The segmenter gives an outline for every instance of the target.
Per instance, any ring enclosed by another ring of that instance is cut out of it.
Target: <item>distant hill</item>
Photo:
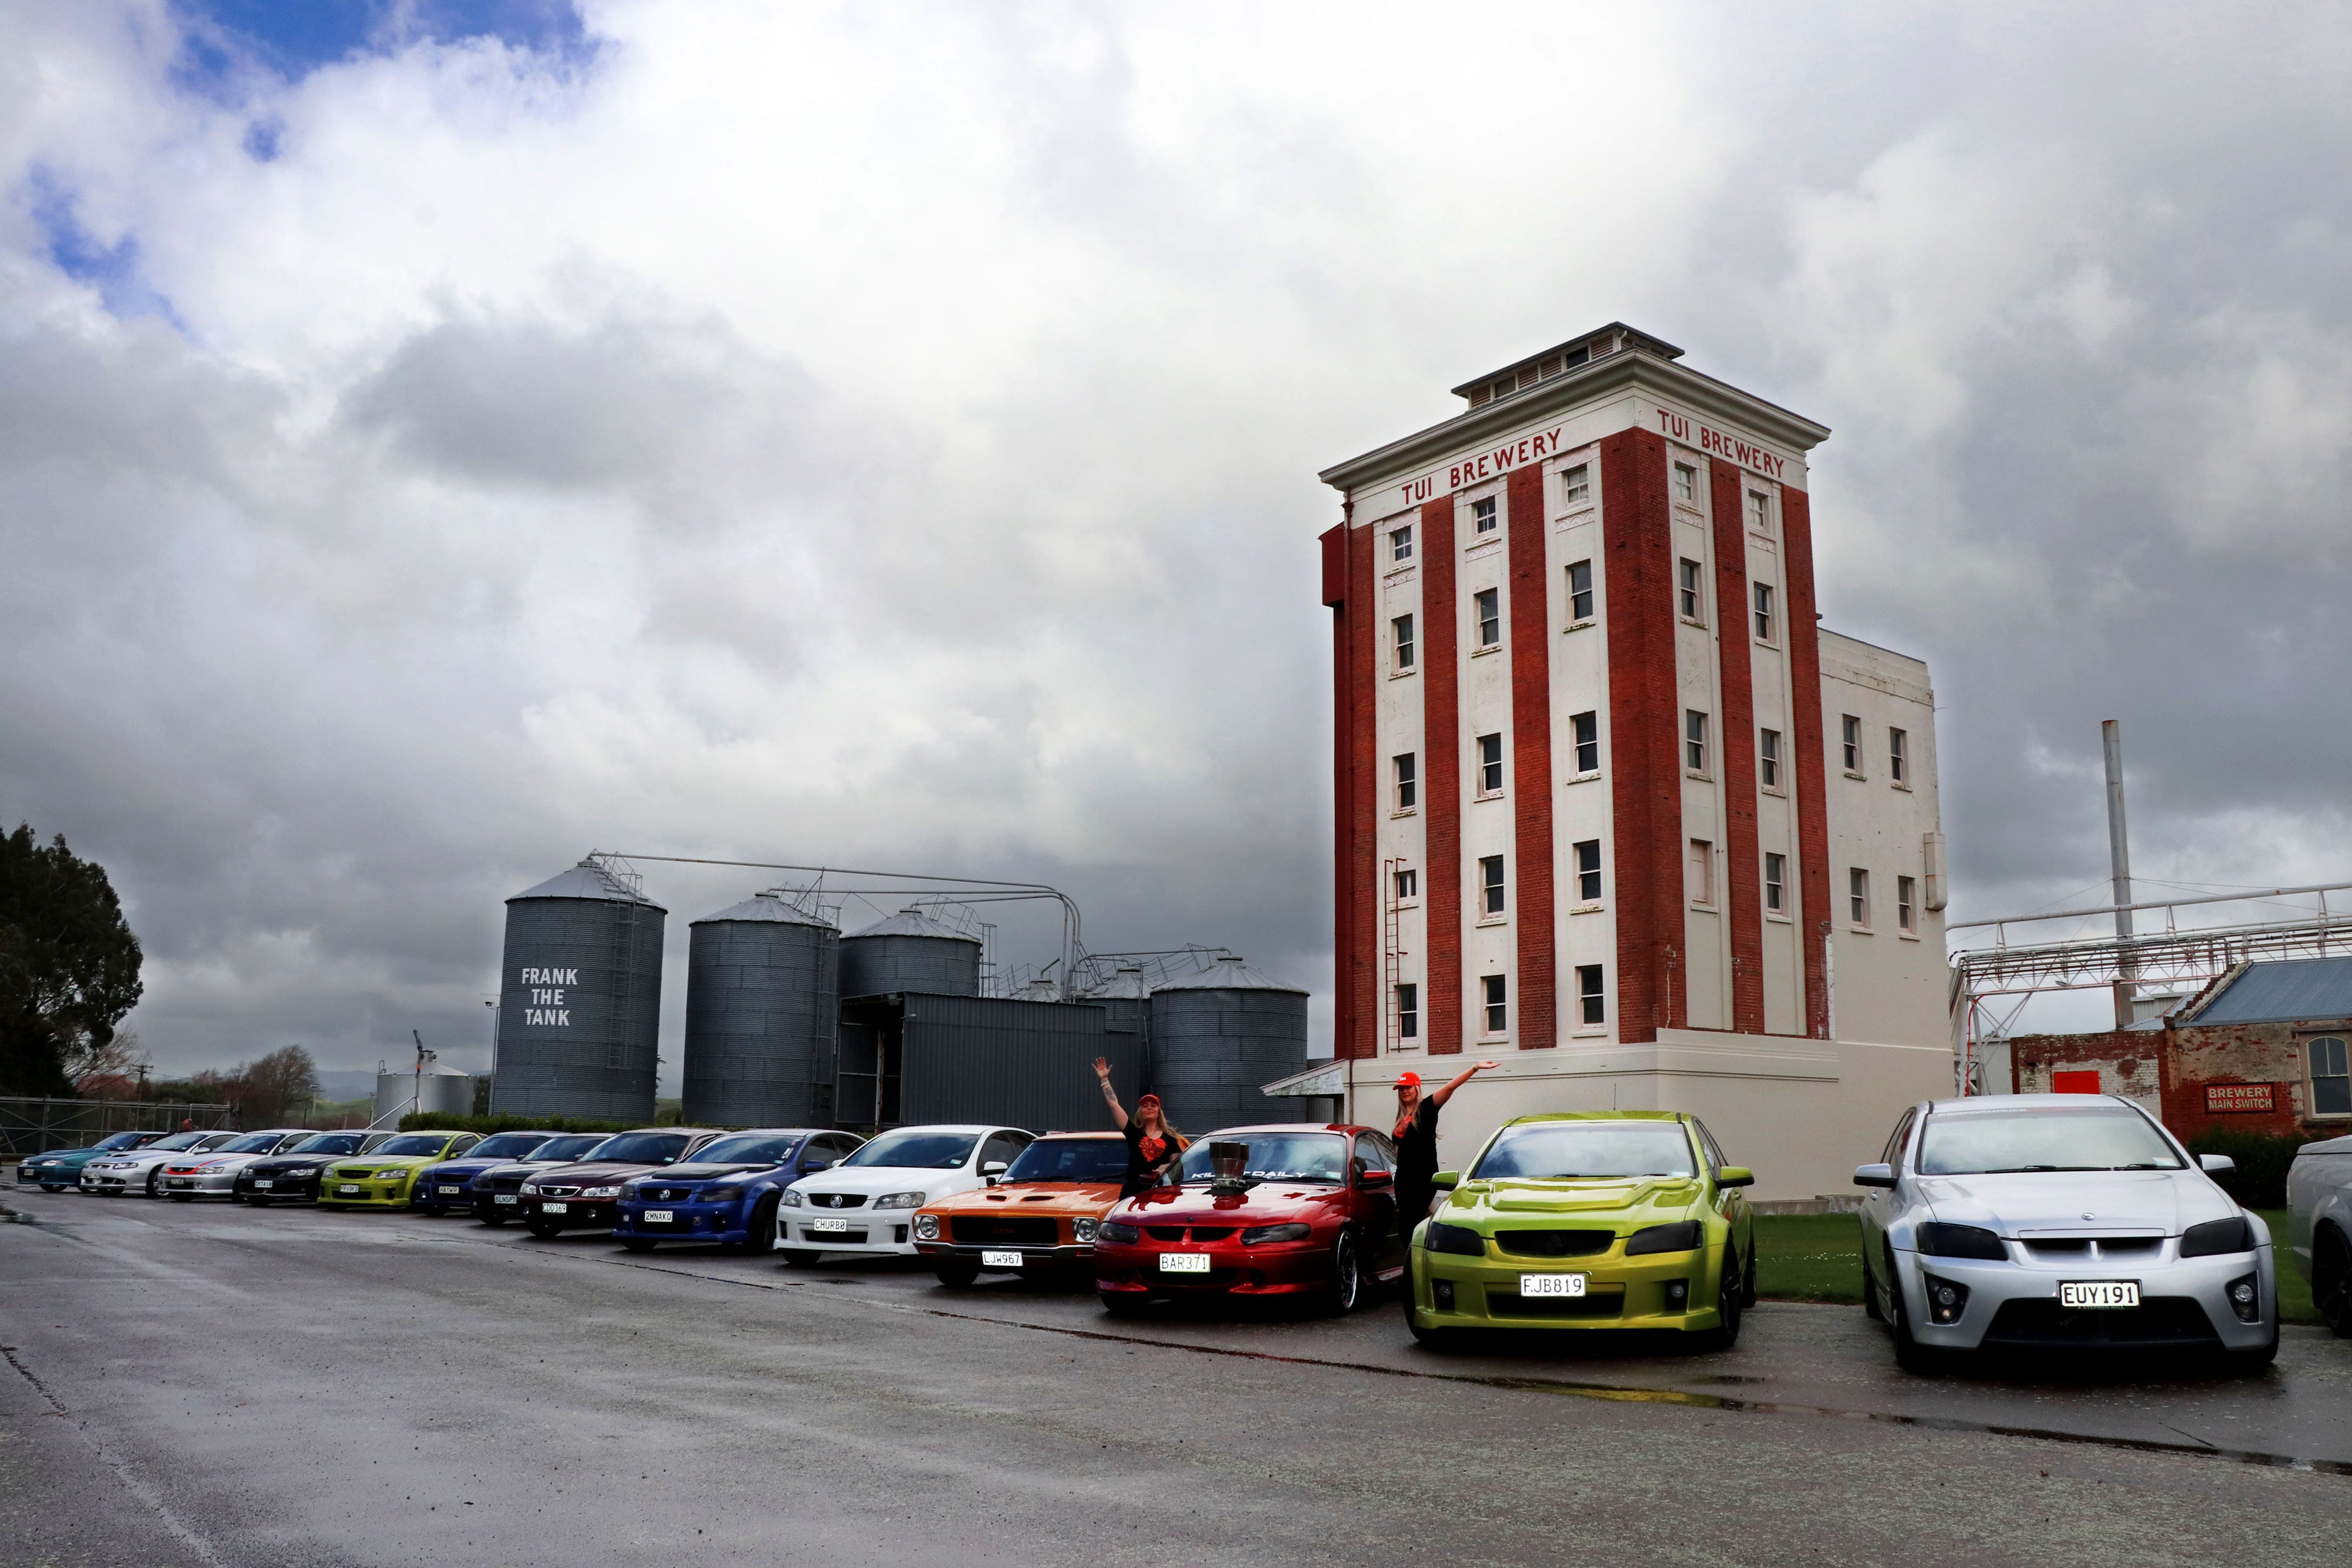
[[[368,1071],[322,1071],[318,1073],[322,1099],[329,1101],[343,1101],[373,1096],[376,1074]]]

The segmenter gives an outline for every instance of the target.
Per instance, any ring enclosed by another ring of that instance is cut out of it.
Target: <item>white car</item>
[[[787,1264],[806,1266],[830,1251],[866,1256],[917,1256],[909,1232],[915,1210],[950,1196],[992,1185],[1034,1138],[1029,1132],[1003,1126],[933,1124],[902,1127],[879,1134],[830,1169],[800,1179],[782,1191],[778,1214],[778,1245]]]
[[[163,1166],[179,1156],[218,1150],[244,1135],[234,1132],[191,1133],[174,1134],[142,1148],[89,1162],[80,1173],[79,1186],[82,1192],[115,1196],[136,1191],[151,1197],[158,1195]]]
[[[209,1153],[193,1152],[163,1164],[156,1190],[177,1201],[191,1201],[202,1196],[234,1199],[237,1173],[257,1160],[290,1149],[315,1134],[310,1129],[279,1128],[244,1134]]]
[[[2295,1154],[2287,1179],[2291,1252],[2296,1268],[2310,1283],[2315,1304],[2336,1336],[2352,1338],[2352,1137],[2341,1137],[2304,1145]]]

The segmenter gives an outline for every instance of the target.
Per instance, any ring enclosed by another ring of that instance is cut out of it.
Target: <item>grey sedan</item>
[[[1900,1117],[1880,1163],[1858,1167],[1853,1179],[1867,1190],[1862,1215],[1865,1311],[1891,1322],[1897,1363],[1916,1369],[1946,1352],[1979,1350],[2218,1353],[2247,1371],[2270,1364],[2279,1345],[2274,1261],[2268,1228],[2220,1188],[2207,1173],[2232,1168],[2224,1156],[2194,1157],[2134,1103],[2112,1096],[2030,1094],[1923,1102]]]
[[[2315,1305],[2337,1337],[2352,1337],[2352,1135],[2305,1145],[2297,1153],[2288,1175],[2287,1192],[2290,1218],[2290,1247],[2297,1270],[2310,1281]]]

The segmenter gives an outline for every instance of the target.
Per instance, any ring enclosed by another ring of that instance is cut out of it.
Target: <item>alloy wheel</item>
[[[1336,1310],[1342,1314],[1353,1311],[1360,1301],[1362,1294],[1362,1276],[1357,1245],[1352,1232],[1343,1229],[1335,1243],[1333,1258],[1333,1278],[1332,1293]]]

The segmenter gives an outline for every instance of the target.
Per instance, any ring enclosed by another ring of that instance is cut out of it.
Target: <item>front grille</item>
[[[369,1179],[374,1167],[338,1168],[331,1173],[334,1179],[341,1181],[358,1181]]]
[[[1060,1238],[1058,1225],[1054,1219],[985,1215],[950,1218],[951,1240],[961,1244],[1055,1245]]]
[[[2024,1242],[2029,1256],[2041,1260],[2062,1261],[2092,1258],[2143,1260],[2155,1258],[2161,1251],[2161,1239],[2149,1237],[2102,1237],[2098,1238],[2067,1238],[2027,1239]]]
[[[2065,1310],[2053,1298],[2009,1301],[1998,1311],[1981,1343],[1987,1347],[2021,1349],[2126,1348],[2217,1348],[2220,1341],[2203,1308],[2191,1297],[2146,1297],[2140,1309]]]
[[[1194,1242],[1206,1243],[1224,1240],[1235,1234],[1235,1227],[1195,1227],[1191,1228],[1190,1239]]]
[[[478,1181],[478,1186],[485,1186],[492,1193],[516,1193],[528,1177],[520,1173],[483,1178]]]
[[[1607,1252],[1615,1239],[1614,1232],[1608,1229],[1538,1229],[1531,1230],[1501,1230],[1494,1236],[1500,1250],[1517,1255],[1555,1258],[1587,1256]]]
[[[1196,1243],[1209,1243],[1225,1240],[1236,1235],[1236,1228],[1228,1226],[1210,1226],[1155,1225],[1143,1228],[1153,1239],[1170,1242],[1181,1242],[1188,1239]]]
[[[541,1187],[539,1197],[562,1199],[576,1196],[582,1189],[575,1186],[549,1186]]]
[[[845,1245],[864,1245],[867,1239],[867,1231],[864,1229],[855,1229],[840,1232],[830,1232],[819,1233],[804,1230],[803,1239],[807,1244],[820,1246],[829,1242],[835,1242]]]
[[[866,1194],[816,1193],[809,1195],[808,1201],[814,1207],[833,1209],[859,1207],[866,1204]]]
[[[1623,1295],[1622,1291],[1596,1292],[1580,1297],[1548,1297],[1524,1298],[1517,1292],[1488,1289],[1485,1295],[1489,1317],[1538,1317],[1616,1318],[1622,1314]]]

